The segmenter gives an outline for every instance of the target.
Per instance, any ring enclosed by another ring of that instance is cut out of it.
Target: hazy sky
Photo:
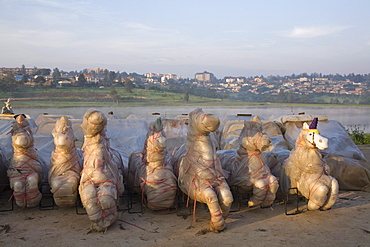
[[[0,67],[37,67],[58,68],[66,71],[97,67],[115,71],[143,73],[151,72],[175,74],[193,78],[195,73],[206,71],[213,72],[218,79],[225,76],[284,75],[315,72],[326,74],[370,73],[370,0],[262,0],[182,0],[101,0],[0,0]]]

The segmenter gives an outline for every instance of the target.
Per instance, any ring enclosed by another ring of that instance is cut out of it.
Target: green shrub
[[[365,133],[364,130],[365,129],[360,129],[360,127],[356,125],[351,125],[349,129],[346,129],[347,132],[356,145],[359,145],[370,144],[370,134]]]

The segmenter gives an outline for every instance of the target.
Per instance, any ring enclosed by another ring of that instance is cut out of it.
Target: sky
[[[262,0],[185,0],[129,0],[0,0],[0,67],[29,67],[48,68],[69,71],[97,68],[123,72],[175,74],[193,79],[195,74],[207,71],[213,73],[218,79],[226,76],[287,75],[304,73],[343,74],[370,74],[370,0]]]

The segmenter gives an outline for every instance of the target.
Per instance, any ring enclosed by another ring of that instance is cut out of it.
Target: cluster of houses
[[[331,80],[326,77],[286,77],[275,80],[271,80],[263,77],[233,77],[229,76],[222,79],[218,79],[211,73],[206,71],[195,74],[194,78],[187,78],[174,74],[146,73],[142,75],[135,74],[133,75],[124,72],[124,75],[104,69],[97,68],[95,69],[86,69],[80,72],[75,71],[68,72],[60,71],[61,75],[57,82],[59,86],[68,85],[72,85],[78,82],[80,76],[83,74],[86,84],[90,84],[102,86],[109,86],[109,83],[122,84],[127,80],[131,80],[133,84],[139,84],[147,86],[153,85],[164,86],[171,84],[183,84],[208,88],[216,90],[218,92],[229,92],[236,93],[241,91],[256,94],[263,94],[278,95],[281,90],[286,92],[290,91],[297,94],[320,93],[362,95],[368,88],[366,82],[355,82],[348,79],[340,80]],[[42,83],[42,85],[50,85],[55,79],[52,70],[45,68],[3,68],[0,68],[0,78],[10,72],[14,74],[17,80],[21,80],[24,73],[28,75],[28,80],[24,83],[32,86]],[[113,73],[114,76],[108,84],[107,79],[109,73]],[[36,70],[46,72],[42,75],[38,74],[34,75]]]

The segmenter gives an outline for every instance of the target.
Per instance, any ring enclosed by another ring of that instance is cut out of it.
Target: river
[[[264,119],[268,119],[272,116],[276,115],[296,115],[303,112],[307,114],[325,116],[332,120],[338,120],[344,127],[349,128],[356,126],[362,131],[362,130],[366,133],[370,133],[370,107],[360,107],[332,106],[277,106],[271,106],[261,105],[263,106],[227,107],[198,106],[204,110],[202,111],[216,114],[221,119],[227,115],[234,115],[239,113],[257,115]],[[176,107],[166,106],[149,106],[147,107],[112,107],[108,108],[106,107],[96,108],[105,113],[112,111],[121,118],[125,118],[132,114],[138,115],[149,114],[156,112],[167,118],[173,118],[178,115],[189,113],[197,107],[191,106]],[[80,119],[89,108],[85,107],[77,107],[73,108],[21,108],[22,112],[19,112],[14,108],[15,113],[24,113],[29,115],[36,119],[38,115],[46,113],[51,114],[71,115]]]

